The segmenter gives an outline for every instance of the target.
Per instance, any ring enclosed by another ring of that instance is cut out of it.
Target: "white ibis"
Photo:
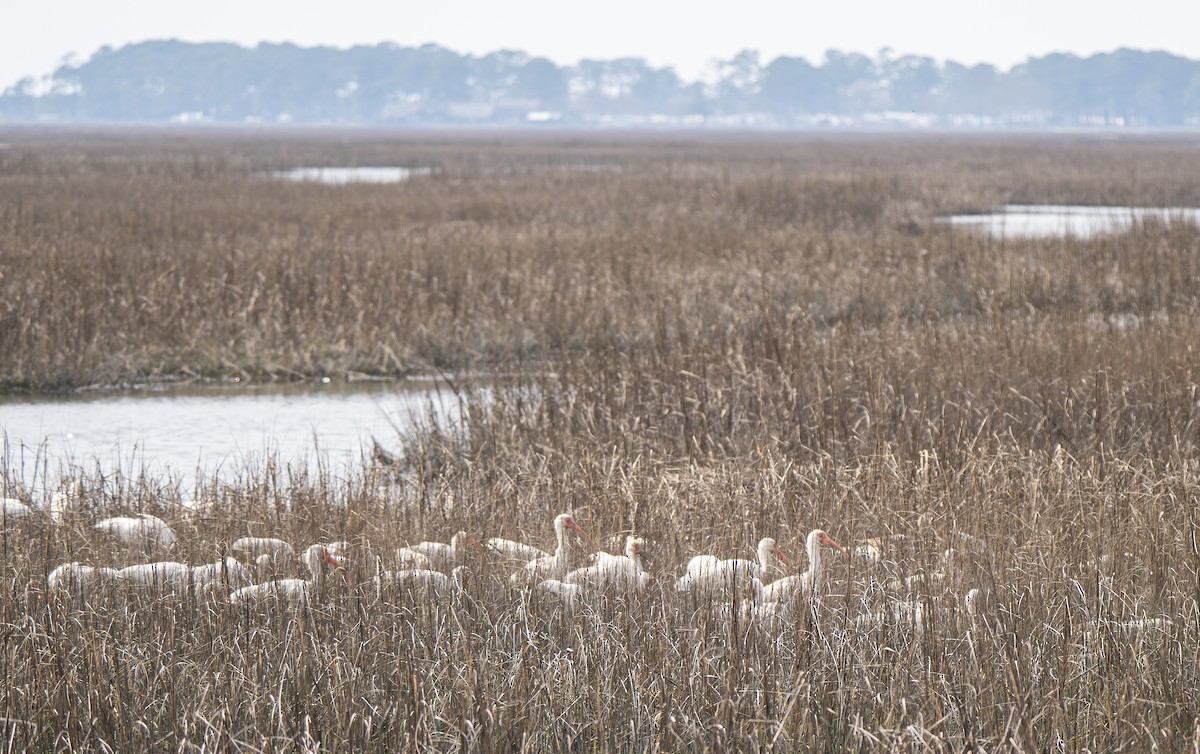
[[[311,593],[323,591],[328,573],[342,569],[342,565],[323,544],[315,544],[306,549],[303,559],[311,574],[311,579],[284,579],[266,582],[244,587],[233,592],[230,596],[230,604],[256,604],[272,600],[296,604],[307,601]]]
[[[682,592],[692,591],[713,596],[728,594],[735,590],[747,588],[753,589],[756,598],[761,595],[762,579],[776,567],[776,559],[788,564],[786,556],[772,537],[761,539],[757,548],[758,560],[736,559],[721,560],[711,555],[697,555],[689,561],[685,575],[676,581],[676,590]]]
[[[231,557],[226,557],[221,561],[192,568],[191,577],[192,584],[197,592],[211,592],[223,583],[233,590],[253,583],[248,571],[239,561]]]
[[[489,538],[485,544],[487,549],[503,558],[524,563],[541,558],[550,557],[550,553],[537,547],[512,540],[500,538]]]
[[[0,498],[0,515],[5,519],[15,519],[28,517],[32,512],[30,507],[15,498]]]
[[[551,553],[536,547],[512,540],[500,538],[491,538],[486,541],[487,548],[493,552],[503,557],[524,563],[528,563],[540,559],[553,557]],[[564,522],[570,520],[574,525],[574,520],[570,514],[562,513],[555,517],[553,524],[558,544],[562,543],[563,527],[568,525]],[[574,529],[582,533],[582,529],[575,525]]]
[[[885,556],[882,541],[878,538],[870,538],[854,547],[854,553],[855,557],[860,559],[872,566],[881,566],[889,562]]]
[[[84,565],[78,562],[69,562],[58,566],[51,570],[47,576],[47,594],[52,600],[58,595],[85,598],[96,586],[114,581],[117,577],[116,569]]]
[[[920,639],[925,635],[929,625],[929,618],[924,601],[917,599],[891,600],[885,609],[856,616],[855,625],[860,628],[869,629],[890,625],[900,628],[910,628],[915,638]],[[943,619],[951,619],[952,611],[936,604],[935,600],[929,602]]]
[[[806,549],[810,566],[803,574],[787,576],[764,585],[763,599],[768,602],[780,602],[797,595],[805,599],[812,594],[821,574],[822,558],[821,546],[828,546],[839,551],[849,560],[849,555],[843,546],[831,537],[823,530],[815,529],[806,537]]]
[[[551,578],[560,578],[570,569],[571,543],[567,532],[570,531],[586,538],[586,532],[578,525],[570,514],[562,513],[554,519],[554,526],[557,542],[557,547],[552,555],[544,555],[527,562],[523,569],[511,577],[511,583],[519,584]]]
[[[77,488],[75,489],[65,489],[57,491],[51,496],[48,506],[48,514],[53,523],[61,523],[66,517],[68,511],[73,509],[78,510],[81,506],[82,492]]]
[[[642,591],[649,583],[649,575],[643,572],[642,555],[645,541],[633,535],[626,537],[625,555],[614,555],[603,552],[596,552],[594,565],[572,571],[565,576],[563,580],[567,585],[584,585],[601,590],[613,588]]]
[[[262,582],[273,580],[276,575],[273,558],[268,554],[263,554],[255,558],[255,572],[257,581]]]
[[[399,550],[398,554],[405,553],[404,557],[409,557],[409,554],[424,556],[428,562],[427,569],[442,571],[450,571],[463,559],[468,545],[477,543],[463,531],[459,531],[453,536],[448,544],[434,541],[423,541]]]
[[[991,608],[991,593],[977,588],[972,588],[965,595],[963,599],[964,606],[969,618],[973,622],[985,619]]]
[[[538,583],[538,589],[558,597],[567,607],[571,608],[575,607],[577,601],[581,600],[582,586],[577,583],[569,583],[556,579],[547,579]]]
[[[773,538],[767,537],[759,541],[757,548],[757,562],[738,559],[734,559],[723,561],[726,567],[750,569],[756,577],[763,581],[769,578],[773,572],[781,572],[778,561],[790,567],[790,563],[782,548],[777,546],[776,542]]]
[[[243,537],[234,541],[231,546],[231,550],[255,559],[267,554],[272,560],[285,564],[294,556],[294,549],[288,542],[274,537]]]
[[[918,573],[910,575],[903,580],[904,589],[910,592],[927,592],[932,593],[958,583],[971,565],[971,558],[955,548],[951,547],[943,551],[939,557],[939,569],[929,573]],[[900,581],[893,579],[889,585],[893,587],[899,587]]]
[[[142,512],[136,516],[124,516],[107,518],[96,523],[93,528],[98,531],[104,531],[113,535],[126,546],[145,548],[151,550],[157,548],[165,550],[173,546],[178,539],[168,524],[159,518]]]
[[[401,586],[412,592],[436,598],[442,598],[452,596],[462,592],[470,571],[464,566],[456,566],[449,575],[437,570],[427,569],[413,569],[397,571],[387,575],[387,580],[394,585]]]
[[[186,590],[191,581],[192,569],[187,563],[164,561],[130,566],[119,570],[116,575],[117,582],[137,587],[161,590],[168,590],[182,592]]]
[[[348,576],[355,576],[359,578],[369,576],[374,577],[378,572],[378,558],[365,541],[354,543],[346,541],[334,541],[326,544],[327,552],[339,561],[343,573]]]
[[[232,551],[254,560],[257,580],[261,582],[270,580],[278,573],[287,569],[294,557],[294,549],[287,541],[273,537],[243,537],[234,541],[230,546]]]
[[[430,570],[431,566],[430,559],[426,556],[407,547],[396,549],[396,559],[398,570]]]

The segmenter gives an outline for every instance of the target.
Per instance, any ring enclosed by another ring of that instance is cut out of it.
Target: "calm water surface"
[[[458,401],[450,390],[420,381],[400,383],[373,382],[284,385],[193,386],[111,393],[62,396],[8,397],[0,400],[0,440],[7,438],[8,466],[28,483],[48,470],[50,478],[75,465],[87,470],[160,473],[189,478],[197,473],[228,478],[243,470],[259,467],[269,455],[283,463],[313,467],[317,462],[335,472],[359,466],[364,453],[370,454],[372,435],[390,450],[398,449],[397,434],[433,413],[442,422],[458,419]]]
[[[1066,205],[1007,205],[997,212],[989,214],[958,215],[941,218],[940,222],[958,227],[979,231],[995,237],[1019,238],[1074,237],[1085,238],[1105,233],[1117,233],[1129,230],[1137,222],[1156,219],[1166,223],[1183,220],[1200,223],[1200,209],[1186,208],[1105,207]]]
[[[417,176],[429,175],[432,171],[426,167],[411,168],[391,166],[393,167],[301,167],[273,173],[276,178],[297,182],[316,182],[337,185],[352,183],[399,183]]]

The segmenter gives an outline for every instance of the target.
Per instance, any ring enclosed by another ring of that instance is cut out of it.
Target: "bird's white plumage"
[[[227,557],[221,561],[192,568],[191,580],[196,591],[211,591],[223,584],[230,588],[235,589],[251,584],[252,580],[249,573],[241,563],[232,557]]]
[[[324,591],[328,574],[342,569],[341,564],[325,544],[314,544],[307,548],[302,556],[302,560],[310,571],[311,579],[280,579],[256,584],[238,589],[229,595],[231,604],[240,605],[256,605],[269,603],[297,605],[308,601],[313,595]]]
[[[117,569],[85,565],[78,562],[68,562],[60,565],[51,570],[47,576],[47,593],[53,596],[61,595],[86,596],[89,592],[105,583],[110,583],[117,578]]]
[[[236,590],[230,594],[230,603],[236,605],[254,605],[272,601],[277,601],[282,603],[299,604],[308,600],[312,587],[312,582],[304,579],[282,579],[248,586]]]
[[[255,559],[263,555],[267,555],[274,559],[289,559],[294,556],[294,549],[290,544],[283,540],[271,537],[243,537],[234,541],[231,546],[232,551],[244,554]]]
[[[554,595],[560,599],[569,607],[574,607],[581,598],[583,588],[580,584],[574,583],[567,583],[563,581],[555,579],[547,579],[538,583],[538,589],[548,593]]]
[[[586,538],[586,533],[569,513],[563,513],[556,516],[553,522],[557,546],[553,554],[535,558],[525,564],[523,568],[512,576],[510,580],[514,585],[535,583],[547,579],[560,579],[570,570],[572,545],[568,532],[574,532]]]
[[[627,536],[624,556],[601,552],[596,552],[593,565],[569,572],[562,580],[568,584],[581,585],[602,590],[642,591],[650,583],[649,575],[644,572],[641,558],[644,542],[639,537]]]
[[[686,574],[676,581],[676,591],[693,592],[713,597],[738,596],[749,591],[753,599],[761,599],[762,581],[765,575],[776,570],[776,561],[781,555],[773,538],[762,538],[757,547],[758,560],[754,561],[745,559],[721,559],[708,555],[695,556],[689,561]]]
[[[168,549],[176,543],[177,537],[169,525],[161,519],[149,514],[142,513],[135,516],[123,516],[107,518],[96,523],[93,529],[111,534],[126,546],[134,547]]]
[[[451,539],[449,543],[430,541],[423,541],[399,550],[398,554],[403,553],[404,557],[420,556],[425,558],[426,562],[425,568],[440,571],[451,571],[465,555],[466,547],[470,539],[465,532],[459,531]]]
[[[121,583],[136,587],[164,590],[185,591],[191,582],[192,570],[188,564],[179,562],[164,561],[130,566],[118,570],[116,578]]]
[[[500,538],[491,538],[486,541],[486,546],[492,552],[504,558],[525,563],[541,558],[549,558],[551,554],[539,548],[512,540]]]
[[[28,517],[32,511],[29,506],[16,499],[4,497],[6,498],[0,498],[0,514],[6,519],[15,519]]]

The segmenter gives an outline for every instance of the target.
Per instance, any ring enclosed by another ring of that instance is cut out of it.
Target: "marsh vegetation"
[[[274,133],[10,133],[0,157],[0,372],[6,390],[49,390],[183,378],[291,379],[502,372],[486,399],[463,386],[459,417],[396,438],[399,463],[345,475],[266,464],[230,481],[79,473],[52,490],[9,469],[1,491],[36,510],[2,523],[0,722],[8,750],[436,751],[1189,750],[1196,744],[1200,647],[1200,372],[1200,231],[1193,222],[1138,222],[1126,231],[1083,238],[999,239],[942,228],[935,216],[1015,204],[1200,207],[1200,150],[1180,138],[644,137]],[[46,602],[46,574],[65,561],[120,567],[156,557],[96,536],[97,518],[139,510],[163,517],[180,536],[169,558],[195,565],[222,558],[238,536],[278,536],[297,546],[342,539],[388,559],[400,544],[465,532],[549,544],[548,520],[568,509],[593,536],[591,548],[617,552],[627,532],[645,540],[654,587],[569,608],[536,589],[514,587],[501,563],[474,553],[463,593],[450,600],[377,587],[365,572],[293,609],[247,608],[216,596],[99,589],[83,600]],[[759,538],[773,536],[802,570],[805,535],[821,527],[851,550],[871,539],[888,539],[881,569],[863,555],[828,563],[819,595],[770,625],[672,589],[692,554],[750,557]],[[262,180],[268,172],[322,164],[429,167],[404,183],[331,185]],[[969,615],[962,598],[971,587],[986,595],[986,609]],[[51,518],[51,495],[61,490],[70,504]],[[920,622],[895,605],[923,605]]]

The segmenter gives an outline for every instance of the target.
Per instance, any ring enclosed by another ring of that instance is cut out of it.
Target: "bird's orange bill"
[[[586,532],[575,522],[573,518],[568,518],[565,522],[566,527],[572,529],[577,532],[586,539],[588,536]]]
[[[820,543],[834,548],[842,553],[847,560],[850,560],[850,555],[843,546],[827,534],[822,533],[820,537]]]
[[[326,550],[324,553],[323,557],[325,561],[336,569],[343,569],[343,564],[339,560]]]
[[[785,553],[780,547],[776,546],[775,551],[775,556],[785,564],[785,565],[790,567],[790,562]]]

